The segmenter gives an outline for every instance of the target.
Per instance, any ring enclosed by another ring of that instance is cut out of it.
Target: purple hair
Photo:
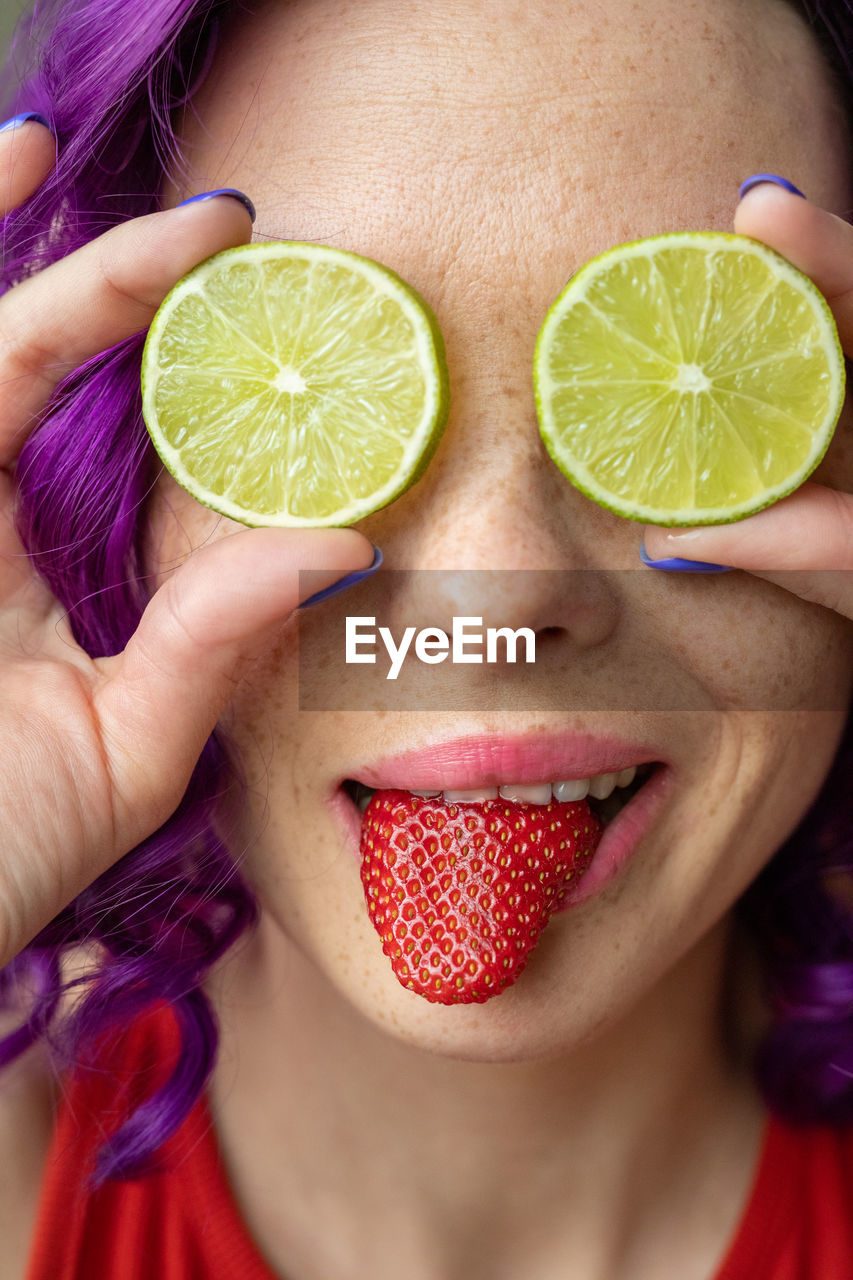
[[[0,975],[0,993],[10,1006],[26,990],[29,1014],[18,1030],[0,1042],[0,1065],[10,1062],[43,1036],[49,1041],[59,1068],[94,1063],[100,1045],[148,1008],[165,1001],[173,1008],[180,1029],[181,1053],[168,1082],[137,1108],[100,1151],[94,1181],[140,1175],[152,1166],[156,1152],[196,1102],[215,1063],[218,1038],[213,1012],[201,986],[210,968],[257,918],[257,905],[215,829],[225,795],[240,781],[221,741],[214,734],[205,747],[183,800],[171,819],[78,897]],[[81,246],[118,222],[157,210],[163,170],[180,162],[171,121],[204,76],[213,54],[219,14],[236,9],[235,0],[43,0],[19,28],[8,68],[16,86],[6,111],[36,110],[50,120],[58,138],[58,167],[35,196],[3,221],[2,289]],[[24,544],[71,620],[77,639],[93,657],[122,649],[137,625],[149,594],[141,557],[146,501],[157,470],[142,422],[138,389],[142,334],[89,362],[63,382],[18,460],[19,526]],[[791,1119],[853,1120],[853,898],[838,891],[839,878],[853,873],[853,719],[817,802],[741,904],[764,956],[776,1021],[759,1054],[758,1071],[771,1107]],[[807,10],[845,93],[853,83],[853,13],[846,3],[822,3]],[[64,1016],[57,1017],[64,992],[76,984],[61,971],[63,952],[81,944],[94,949],[99,963]]]
[[[26,1023],[0,1044],[0,1065],[13,1059],[47,1033],[60,1068],[95,1060],[98,1045],[149,1007],[166,1000],[175,1012],[181,1035],[180,1056],[166,1085],[140,1106],[100,1152],[94,1181],[139,1174],[195,1103],[213,1067],[217,1046],[217,1025],[201,984],[210,968],[257,917],[256,904],[213,827],[223,798],[234,781],[234,769],[215,735],[208,741],[179,808],[164,826],[90,886],[3,971],[3,993],[9,1001],[19,989],[34,990]],[[58,139],[58,167],[38,193],[3,223],[3,288],[74,250],[120,221],[157,210],[164,166],[176,159],[171,118],[207,69],[216,35],[218,0],[58,0],[37,7],[12,44],[11,64],[34,51],[36,66],[15,78],[23,82],[8,110],[37,110],[51,122]],[[34,562],[69,615],[78,642],[94,657],[121,651],[136,627],[149,594],[141,563],[146,499],[156,472],[141,418],[139,380],[142,334],[92,360],[64,382],[18,460],[19,530]],[[55,1018],[64,989],[61,954],[80,943],[98,948],[99,964],[67,1018]]]

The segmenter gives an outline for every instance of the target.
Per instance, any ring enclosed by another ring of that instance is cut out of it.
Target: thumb
[[[748,191],[738,205],[734,222],[735,231],[762,241],[776,250],[812,279],[827,300],[834,315],[844,352],[853,350],[853,226],[834,214],[770,182],[763,182]]]
[[[124,653],[99,664],[105,678],[94,699],[116,792],[116,822],[129,830],[124,841],[128,848],[164,822],[178,804],[203,746],[232,694],[247,661],[261,654],[302,599],[358,570],[370,572],[375,550],[362,534],[346,529],[301,530],[251,529],[226,537],[196,552],[154,595]],[[311,586],[300,585],[300,571],[307,569]]]
[[[653,568],[689,570],[708,564],[743,569],[807,600],[853,619],[853,495],[808,480],[790,495],[751,517],[728,524],[687,529],[646,526],[644,533],[644,563]]]

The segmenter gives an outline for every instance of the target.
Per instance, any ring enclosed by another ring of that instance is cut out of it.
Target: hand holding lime
[[[436,447],[448,414],[447,376],[441,334],[428,306],[397,274],[366,258],[323,245],[275,242],[243,245],[209,258],[179,282],[162,304],[149,331],[143,357],[143,413],[151,438],[167,469],[198,501],[246,525],[295,526],[349,525],[394,500],[420,477]]]
[[[615,247],[590,261],[575,275],[550,310],[538,338],[533,369],[541,434],[554,461],[580,491],[621,516],[660,525],[720,524],[742,519],[794,491],[815,468],[825,453],[843,405],[845,382],[843,357],[832,312],[816,286],[782,256],[759,241],[722,232],[683,232],[654,237]]]

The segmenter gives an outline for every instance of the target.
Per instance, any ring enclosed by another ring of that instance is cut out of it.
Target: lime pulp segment
[[[391,501],[418,479],[437,443],[447,415],[447,380],[442,339],[428,306],[398,275],[369,259],[323,245],[282,242],[239,246],[208,259],[183,279],[167,297],[150,328],[143,358],[143,412],[152,440],[169,472],[199,501],[232,518],[250,524],[301,526],[350,524]]]
[[[578,271],[549,312],[536,344],[534,380],[541,432],[550,454],[574,485],[597,502],[628,518],[666,525],[720,523],[739,519],[787,495],[811,473],[825,452],[844,402],[844,362],[831,309],[813,283],[777,253],[756,240],[720,232],[684,232],[654,237],[610,249]]]

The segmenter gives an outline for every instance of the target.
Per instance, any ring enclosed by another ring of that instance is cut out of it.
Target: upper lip
[[[349,776],[374,789],[471,789],[511,782],[530,783],[593,777],[600,774],[617,772],[642,763],[665,760],[659,748],[648,743],[588,734],[543,732],[513,736],[502,734],[468,736],[437,742],[361,765]]]

